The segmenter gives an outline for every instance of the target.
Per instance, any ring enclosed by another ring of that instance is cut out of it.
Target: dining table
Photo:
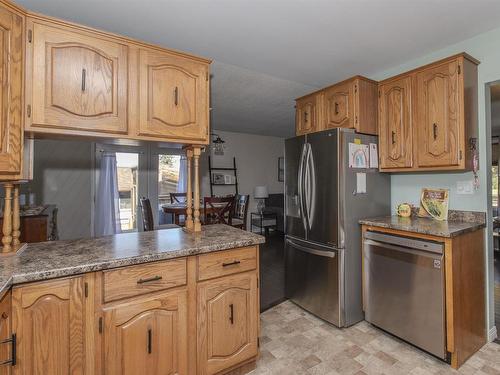
[[[175,202],[173,203],[166,203],[161,206],[163,211],[164,212],[173,216],[174,222],[177,225],[181,225],[180,218],[182,216],[187,216],[187,202]],[[208,214],[216,212],[218,210],[218,206],[225,206],[225,203],[219,204],[216,203],[212,206],[208,206],[206,210]],[[200,220],[205,214],[205,210],[202,204],[200,206]],[[194,208],[193,211],[194,214]]]

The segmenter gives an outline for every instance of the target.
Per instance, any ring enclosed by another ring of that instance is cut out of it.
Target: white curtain
[[[177,192],[184,193],[187,191],[187,159],[185,156],[181,156],[179,164],[179,177],[177,185]]]
[[[116,153],[104,152],[102,155],[96,201],[95,220],[95,236],[97,237],[121,233],[119,209],[119,199],[117,175],[117,168]]]

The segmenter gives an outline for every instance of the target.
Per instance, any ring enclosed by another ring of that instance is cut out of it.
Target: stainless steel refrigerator
[[[286,296],[300,306],[319,317],[340,327],[353,325],[363,319],[362,303],[361,264],[361,229],[358,223],[358,219],[390,214],[390,175],[378,172],[378,168],[353,168],[349,166],[349,144],[377,144],[377,137],[359,134],[347,129],[335,129],[287,139],[285,143],[285,172],[286,290]],[[353,163],[359,167],[365,163]]]

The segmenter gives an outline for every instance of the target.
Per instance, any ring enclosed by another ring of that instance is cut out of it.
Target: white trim
[[[493,326],[493,327],[489,329],[488,334],[488,342],[492,342],[493,341],[498,337],[497,334],[497,330],[496,326]]]

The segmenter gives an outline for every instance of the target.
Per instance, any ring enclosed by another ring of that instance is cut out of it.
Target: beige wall
[[[282,138],[213,130],[213,132],[219,135],[225,142],[225,151],[223,156],[215,155],[211,146],[203,155],[201,161],[201,188],[202,196],[210,196],[210,185],[208,169],[208,155],[212,155],[212,165],[218,167],[232,167],[233,157],[236,157],[236,163],[238,172],[239,194],[250,194],[249,218],[251,212],[256,210],[256,202],[253,198],[253,191],[255,186],[264,185],[268,187],[269,193],[283,193],[284,189],[284,183],[278,181],[278,157],[284,156],[284,139]],[[234,194],[234,186],[220,186],[214,188],[214,195],[219,195]],[[222,173],[230,174],[226,171]]]

